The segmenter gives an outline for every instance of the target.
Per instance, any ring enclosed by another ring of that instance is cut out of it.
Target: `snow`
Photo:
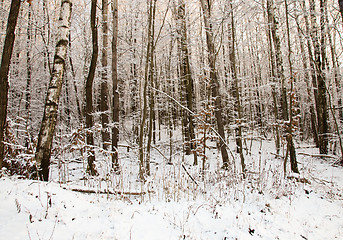
[[[56,163],[52,167],[52,180],[48,182],[25,180],[15,176],[1,176],[0,181],[0,239],[120,239],[156,240],[161,239],[296,239],[343,239],[343,168],[332,166],[330,161],[298,154],[298,158],[301,174],[292,178],[283,178],[282,161],[273,155],[273,143],[265,141],[259,154],[261,143],[256,141],[253,145],[251,154],[246,155],[247,166],[250,172],[245,180],[237,173],[220,171],[219,157],[215,149],[208,150],[208,170],[203,180],[198,167],[191,166],[192,156],[186,156],[184,163],[187,169],[197,182],[198,186],[190,179],[181,167],[182,157],[175,154],[174,165],[168,165],[158,152],[152,151],[152,175],[145,184],[137,181],[138,167],[135,152],[121,152],[121,163],[123,167],[121,175],[108,174],[106,157],[96,164],[100,172],[100,176],[94,178],[82,179],[82,163],[70,163],[66,166],[69,178],[65,183],[59,183],[61,177]],[[297,148],[297,152],[316,153],[316,149],[304,145]],[[299,182],[303,177],[311,183]],[[235,167],[239,172],[239,157]],[[92,190],[92,193],[81,192],[80,190]],[[142,192],[146,194],[137,195]]]

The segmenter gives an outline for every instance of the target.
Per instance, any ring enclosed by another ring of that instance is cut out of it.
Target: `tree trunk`
[[[114,125],[112,129],[112,167],[115,172],[119,172],[119,161],[118,152],[119,130],[119,99],[118,84],[117,57],[117,53],[118,31],[118,0],[113,0],[113,27],[112,50],[112,65],[113,99],[113,110],[112,114],[113,120]]]
[[[151,6],[149,14],[149,18],[151,18],[151,36],[149,37],[151,41],[151,45],[150,50],[151,50],[148,61],[149,61],[148,80],[150,87],[154,87],[155,69],[154,59],[155,59],[155,26],[156,4],[156,0],[152,1],[151,2],[152,6]],[[145,167],[145,172],[149,177],[150,173],[150,158],[151,144],[153,136],[153,126],[155,106],[154,93],[152,89],[150,88],[148,92],[149,96],[149,114],[148,135],[146,152]]]
[[[176,16],[178,39],[179,55],[179,62],[182,93],[183,104],[191,111],[193,111],[193,93],[194,89],[192,75],[190,67],[190,63],[188,45],[187,31],[186,20],[186,13],[185,11],[186,5],[184,0],[179,0],[176,10]],[[191,150],[195,148],[194,140],[195,138],[194,127],[194,123],[192,114],[188,111],[182,109],[183,119],[184,136],[185,144],[185,154],[187,155],[191,154]]]
[[[317,111],[318,131],[319,149],[321,154],[328,154],[328,147],[327,149],[328,142],[327,135],[328,131],[327,112],[327,102],[325,80],[325,76],[324,72],[325,68],[325,53],[324,46],[321,46],[318,35],[318,29],[316,17],[315,4],[315,0],[310,0],[310,10],[312,27],[311,36],[313,44],[314,50],[314,64],[316,73],[318,94],[317,99],[316,109]],[[321,27],[321,28],[323,32],[323,27]],[[322,39],[322,45],[324,40]]]
[[[4,135],[6,127],[7,110],[8,100],[8,92],[9,86],[8,77],[11,60],[13,49],[15,37],[15,30],[19,13],[21,0],[12,0],[9,14],[8,19],[6,33],[2,55],[0,70],[0,171],[3,166],[4,154],[5,156],[4,149]]]
[[[98,39],[96,21],[96,16],[97,0],[92,0],[91,5],[91,19],[92,43],[93,50],[89,72],[86,82],[86,90],[85,88],[86,96],[86,107],[85,111],[86,119],[86,126],[87,130],[86,137],[87,144],[90,148],[87,159],[88,163],[87,170],[91,175],[96,175],[96,172],[94,164],[95,159],[95,155],[93,147],[94,143],[93,130],[93,101],[93,85],[95,74],[98,55]]]
[[[29,147],[30,141],[30,132],[31,116],[30,111],[31,105],[30,107],[31,101],[31,89],[32,73],[31,54],[32,44],[31,40],[32,36],[32,6],[31,3],[28,7],[28,17],[27,36],[26,57],[27,69],[27,73],[25,99],[26,122],[26,135],[25,146],[28,150]]]
[[[343,0],[338,0],[339,5],[339,9],[341,14],[342,22],[343,20]]]
[[[275,58],[273,50],[271,31],[272,19],[270,11],[271,11],[271,4],[269,0],[267,0],[267,16],[269,28],[268,26],[267,31],[267,36],[269,48],[269,53],[270,67],[271,71],[270,76],[272,80],[271,90],[273,101],[273,113],[275,122],[274,126],[275,132],[276,137],[275,135],[276,154],[278,155],[280,151],[281,146],[280,139],[280,132],[279,125],[278,120],[279,122],[278,105],[277,98],[278,98],[276,90],[276,81],[277,77],[276,73]]]
[[[144,132],[145,124],[147,116],[147,107],[148,109],[147,102],[147,89],[149,78],[149,69],[151,58],[151,50],[153,47],[153,43],[154,41],[152,37],[152,30],[153,26],[152,22],[153,8],[153,1],[156,2],[156,0],[150,0],[149,3],[149,7],[148,28],[148,37],[146,54],[145,71],[144,79],[143,96],[143,102],[142,117],[140,125],[139,138],[139,159],[140,163],[139,168],[139,174],[140,180],[144,181],[145,180],[146,168],[144,158],[144,151],[143,147],[144,143]]]
[[[53,138],[56,124],[59,99],[61,91],[65,66],[69,36],[70,20],[72,8],[72,4],[71,0],[61,0],[61,8],[59,22],[57,43],[56,44],[54,60],[52,73],[45,102],[44,113],[38,137],[38,140],[35,157],[38,171],[38,175],[41,180],[48,181],[49,177],[49,172],[50,160]]]
[[[275,7],[273,1],[274,0],[267,0],[267,5],[268,17],[270,26],[271,34],[274,45],[275,55],[277,80],[281,82],[281,106],[282,120],[288,120],[288,111],[287,94],[287,90],[285,84],[285,80],[283,64],[281,48],[281,42],[278,33],[278,22],[275,16],[274,11]]]
[[[212,27],[210,23],[211,15],[211,6],[209,2],[205,0],[200,0],[203,12],[204,24],[205,29],[206,33],[206,39],[208,51],[208,57],[210,72],[210,76],[212,96],[214,100],[215,114],[215,118],[216,118],[219,136],[219,149],[220,147],[223,163],[223,168],[227,169],[229,164],[228,155],[225,142],[225,134],[223,121],[222,114],[221,97],[219,93],[219,81],[217,72],[215,64],[216,64],[216,53],[214,43],[213,35],[213,31]]]
[[[103,18],[102,29],[103,37],[102,56],[101,60],[102,66],[102,71],[101,92],[101,96],[100,109],[101,113],[102,131],[102,137],[103,149],[107,149],[110,142],[110,134],[108,128],[109,120],[108,109],[109,111],[108,94],[108,58],[107,50],[108,48],[108,0],[102,0],[102,14]]]
[[[310,64],[310,73],[312,82],[315,105],[317,109],[318,101],[318,91],[317,84],[316,69],[314,61],[314,58],[311,45],[312,47],[311,36],[310,38],[311,33],[310,26],[308,18],[308,12],[305,5],[305,0],[301,0],[301,4],[304,16],[305,26],[305,30],[308,54],[309,54]],[[320,147],[319,146],[318,125],[315,114],[313,114],[314,118],[313,119],[311,115],[311,120],[314,127],[316,127],[311,129],[313,129],[314,141],[316,145],[316,147]],[[314,108],[313,111],[314,113]]]
[[[242,139],[242,120],[243,116],[242,113],[242,109],[240,100],[240,96],[239,85],[238,81],[236,64],[235,45],[235,32],[234,17],[232,4],[232,0],[229,0],[228,5],[229,3],[229,10],[231,18],[230,21],[231,19],[229,26],[229,42],[230,60],[231,72],[234,84],[233,89],[233,96],[235,99],[235,108],[237,120],[236,121],[237,126],[235,130],[237,151],[239,153],[241,161],[241,164],[243,176],[245,179],[246,173],[245,161],[244,159]]]
[[[315,102],[312,100],[314,95],[311,91],[311,86],[313,75],[313,69],[309,68],[305,51],[305,46],[302,35],[301,36],[302,31],[299,20],[298,15],[295,15],[295,18],[297,26],[297,31],[299,40],[301,56],[302,60],[304,75],[304,80],[306,84],[307,94],[307,102],[309,105],[310,111],[311,127],[315,144],[318,146],[317,123],[316,120],[314,105]],[[304,120],[305,122],[306,120],[306,116]],[[305,113],[305,117],[306,115],[308,113]]]
[[[290,41],[291,41],[290,35],[289,22],[289,18],[288,5],[287,0],[284,0],[285,5],[286,17],[287,38],[288,42],[288,63],[289,61],[291,87],[289,101],[289,118],[287,136],[286,138],[288,143],[288,149],[290,157],[291,170],[295,173],[299,173],[297,163],[295,147],[293,139],[293,113],[294,109],[293,108],[293,104],[295,100],[295,96],[293,96],[293,90],[294,78],[293,67],[291,59],[292,50]],[[284,167],[286,170],[286,165]]]

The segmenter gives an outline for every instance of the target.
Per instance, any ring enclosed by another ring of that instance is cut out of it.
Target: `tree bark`
[[[233,96],[235,99],[235,108],[237,120],[236,121],[237,126],[235,130],[237,151],[239,153],[241,161],[241,166],[244,179],[246,175],[246,169],[243,151],[242,136],[242,117],[243,119],[242,110],[240,96],[239,85],[238,81],[236,64],[235,43],[235,32],[234,17],[232,4],[232,0],[229,0],[228,4],[231,18],[230,20],[229,33],[230,38],[229,39],[230,62],[232,78],[233,78]]]
[[[293,123],[294,125],[293,116],[293,105],[295,98],[293,95],[293,85],[295,80],[294,78],[293,67],[291,59],[291,54],[292,54],[290,33],[289,22],[289,18],[288,5],[287,0],[284,0],[285,5],[286,17],[287,38],[288,42],[288,58],[291,86],[291,87],[289,99],[289,119],[287,131],[287,137],[286,137],[288,144],[288,149],[290,157],[291,170],[295,173],[299,173],[297,163],[295,147],[293,139]],[[286,165],[284,167],[286,170]]]
[[[96,175],[96,172],[94,164],[95,158],[95,153],[93,147],[94,144],[93,129],[92,130],[94,124],[93,119],[93,85],[95,74],[98,55],[98,38],[96,22],[96,16],[97,0],[92,0],[91,5],[91,17],[90,24],[91,22],[92,40],[92,45],[93,51],[89,71],[88,76],[86,82],[86,90],[85,88],[86,96],[86,107],[85,111],[86,119],[86,126],[87,130],[86,137],[87,145],[89,145],[90,149],[88,153],[87,162],[88,160],[87,172],[92,175]]]
[[[267,0],[267,4],[268,16],[270,27],[272,39],[274,44],[276,67],[276,71],[277,80],[281,82],[281,106],[282,120],[288,120],[288,111],[287,94],[287,90],[285,84],[285,79],[283,63],[282,57],[281,46],[281,42],[280,38],[278,34],[278,22],[275,16],[274,11],[275,7],[273,1],[274,0]]]
[[[30,142],[30,128],[31,116],[30,110],[31,106],[31,85],[32,73],[31,54],[32,44],[31,40],[32,36],[32,6],[31,3],[28,7],[28,16],[27,37],[26,55],[27,71],[26,88],[25,97],[25,101],[26,121],[26,132],[25,147],[28,149]]]
[[[103,41],[101,62],[102,64],[102,74],[101,89],[101,93],[100,98],[101,96],[100,109],[101,113],[102,131],[102,141],[104,149],[108,149],[108,145],[110,144],[110,134],[108,128],[109,120],[109,116],[108,109],[109,111],[108,88],[108,56],[107,52],[108,48],[108,0],[102,0],[102,17],[103,15],[102,24]]]
[[[343,0],[338,0],[339,5],[339,9],[341,14],[342,22],[343,20]]]
[[[9,81],[8,80],[9,69],[11,61],[15,37],[15,30],[19,13],[21,0],[12,0],[9,14],[8,19],[6,33],[2,55],[0,70],[0,171],[3,166],[3,161],[5,156],[4,149],[4,135],[6,127],[7,110],[8,100]]]
[[[312,78],[314,77],[313,73],[313,69],[309,68],[307,59],[305,51],[305,45],[303,40],[302,33],[303,32],[300,26],[299,16],[295,14],[295,19],[297,26],[297,31],[299,40],[301,56],[304,72],[304,80],[306,84],[307,94],[307,103],[309,104],[310,112],[311,128],[315,144],[318,147],[317,123],[316,118],[315,111],[314,107],[315,101],[313,101],[313,91],[312,93],[311,88]],[[303,120],[306,121],[306,116]],[[305,113],[305,116],[307,114],[309,113]],[[311,55],[312,57],[312,52]]]
[[[179,53],[179,57],[180,75],[182,87],[182,94],[183,104],[191,111],[193,111],[193,93],[194,89],[192,75],[190,67],[190,63],[188,45],[187,31],[186,20],[186,13],[185,11],[186,5],[184,0],[179,0],[176,9],[177,36],[178,41]],[[182,111],[183,117],[184,138],[185,142],[185,151],[186,155],[191,154],[191,150],[195,148],[194,140],[195,138],[194,126],[193,115],[188,111],[184,110]]]
[[[116,173],[119,171],[119,161],[118,152],[119,130],[119,101],[118,82],[118,78],[117,61],[118,63],[117,54],[118,31],[118,0],[113,0],[113,27],[112,50],[112,65],[113,97],[113,110],[112,115],[114,124],[112,130],[112,167]]]
[[[229,164],[228,154],[225,143],[225,134],[223,121],[222,117],[222,113],[221,98],[219,91],[219,81],[217,72],[216,67],[216,53],[214,43],[213,34],[213,30],[210,22],[211,18],[211,6],[209,1],[204,0],[200,0],[203,12],[204,25],[206,33],[206,39],[208,51],[208,57],[210,72],[210,77],[212,96],[214,100],[215,113],[215,117],[217,122],[217,126],[220,139],[219,140],[219,147],[221,151],[223,166],[224,169],[227,169]]]
[[[267,0],[267,17],[268,21],[267,36],[269,48],[270,71],[270,76],[272,80],[271,90],[273,102],[273,113],[275,122],[274,126],[275,132],[276,137],[275,135],[276,154],[278,155],[280,151],[281,146],[280,137],[280,130],[278,120],[279,122],[278,105],[277,98],[278,98],[276,90],[276,83],[277,75],[276,73],[275,58],[273,50],[273,46],[271,32],[272,19],[270,11],[271,11],[271,4],[269,0]]]
[[[56,44],[53,69],[45,102],[44,113],[38,137],[38,141],[35,156],[39,178],[45,181],[49,181],[49,172],[50,160],[53,138],[56,124],[58,107],[59,101],[65,69],[65,63],[67,55],[67,51],[69,36],[70,20],[72,9],[72,0],[61,0],[61,8],[60,12],[57,43]]]
[[[328,134],[327,109],[327,101],[325,80],[325,76],[324,72],[325,68],[325,52],[323,44],[324,39],[320,39],[323,41],[320,44],[318,33],[318,28],[316,16],[315,4],[315,0],[310,0],[310,10],[312,27],[311,36],[313,44],[314,50],[314,65],[316,74],[317,84],[317,102],[316,107],[317,113],[318,131],[319,149],[321,154],[327,154],[328,150],[327,145],[328,145],[327,132]],[[323,33],[323,25],[321,29]]]

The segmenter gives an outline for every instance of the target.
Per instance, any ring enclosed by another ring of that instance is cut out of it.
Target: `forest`
[[[16,221],[22,224],[17,239],[159,239],[167,233],[169,239],[337,239],[342,238],[343,142],[343,1],[323,0],[90,0],[0,0],[0,55],[0,200],[0,209],[8,218],[0,221],[9,231],[0,228],[0,236],[13,236]],[[100,214],[108,209],[108,216]]]

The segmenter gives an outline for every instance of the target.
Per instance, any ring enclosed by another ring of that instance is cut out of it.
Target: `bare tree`
[[[117,172],[119,171],[118,146],[119,136],[119,101],[118,82],[118,78],[117,61],[118,63],[117,55],[118,33],[118,0],[113,0],[113,27],[112,50],[112,65],[113,97],[113,110],[112,114],[114,125],[112,129],[112,165],[113,169]]]
[[[234,15],[233,11],[232,0],[229,0],[228,4],[230,16],[229,31],[229,48],[230,54],[229,54],[231,70],[231,74],[233,81],[233,96],[235,99],[235,109],[237,116],[236,122],[237,126],[235,130],[237,151],[240,155],[243,177],[245,177],[246,171],[244,156],[243,152],[242,135],[242,123],[243,117],[240,97],[239,82],[237,74],[236,60],[235,45],[235,32]]]
[[[102,65],[102,74],[100,96],[101,99],[100,102],[101,119],[102,125],[102,140],[104,149],[108,149],[108,145],[110,141],[110,134],[108,129],[109,117],[108,112],[109,108],[108,89],[108,53],[107,54],[108,46],[108,0],[102,0],[102,36],[103,40],[102,51],[101,61]]]
[[[288,124],[287,129],[287,137],[286,135],[287,143],[287,149],[289,153],[290,158],[291,170],[295,173],[299,173],[297,163],[295,147],[293,139],[293,130],[294,120],[293,116],[294,110],[294,101],[295,99],[293,90],[294,82],[295,82],[293,69],[293,65],[291,59],[292,52],[291,45],[290,29],[289,24],[289,18],[288,5],[287,0],[284,0],[285,7],[286,13],[286,22],[288,46],[288,59],[290,76],[291,88],[289,98],[289,121],[286,123]],[[287,152],[284,162],[284,172],[286,175],[286,170]]]
[[[315,3],[315,0],[310,0],[310,12],[312,28],[311,35],[314,51],[314,64],[316,75],[316,79],[317,95],[317,102],[316,106],[317,116],[318,129],[319,149],[321,154],[327,154],[328,150],[328,142],[327,135],[328,131],[327,100],[326,92],[325,73],[325,56],[324,43],[323,34],[320,42],[318,32],[319,28],[317,23]],[[321,32],[323,33],[323,24],[321,21]]]
[[[203,17],[206,34],[206,38],[208,53],[208,59],[210,71],[210,76],[212,96],[214,100],[215,114],[219,136],[220,138],[219,143],[219,147],[221,152],[223,164],[223,168],[227,169],[229,164],[228,154],[225,143],[225,134],[223,121],[222,116],[222,110],[221,97],[219,93],[219,81],[217,72],[216,67],[216,52],[214,43],[213,32],[212,26],[210,22],[211,18],[211,10],[212,4],[211,6],[212,1],[200,0],[203,12]]]
[[[194,126],[194,122],[192,114],[189,112],[193,111],[193,90],[194,92],[193,80],[190,65],[190,61],[188,43],[187,33],[186,16],[186,5],[184,0],[178,0],[175,12],[178,45],[179,57],[180,76],[181,80],[182,87],[182,97],[184,106],[185,106],[191,111],[182,110],[183,118],[182,120],[183,124],[183,129],[185,144],[185,152],[187,155],[191,154],[191,150],[195,148],[194,139],[195,139]],[[196,156],[195,154],[194,164],[196,164]]]
[[[98,36],[96,22],[96,16],[97,0],[92,0],[91,5],[91,17],[90,24],[91,22],[92,39],[92,43],[93,51],[89,71],[88,76],[86,82],[86,87],[85,91],[86,95],[86,110],[85,108],[87,134],[86,135],[86,139],[87,143],[90,147],[87,160],[88,162],[87,171],[92,175],[96,174],[94,163],[95,159],[95,153],[93,147],[94,143],[93,128],[92,130],[94,124],[93,119],[93,85],[95,74],[97,62],[98,54]]]
[[[49,172],[50,160],[53,138],[56,124],[59,99],[61,91],[64,72],[65,74],[65,66],[69,37],[70,21],[72,9],[72,0],[61,0],[61,7],[59,20],[58,35],[55,52],[52,75],[51,76],[46,98],[45,102],[44,113],[38,137],[38,141],[35,156],[39,178],[47,182],[49,178]]]
[[[15,30],[19,13],[21,0],[12,0],[9,14],[8,19],[6,33],[2,55],[0,70],[0,171],[3,166],[4,154],[5,156],[4,149],[4,136],[6,125],[8,99],[9,84],[8,79],[9,70],[13,49],[15,37]]]

